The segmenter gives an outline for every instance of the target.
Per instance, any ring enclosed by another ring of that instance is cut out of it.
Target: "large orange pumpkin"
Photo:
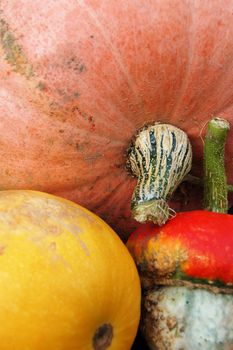
[[[0,324],[0,350],[108,350],[130,350],[134,338],[137,330],[140,312],[140,286],[139,279],[135,265],[127,249],[114,231],[98,217],[87,210],[69,201],[50,195],[33,191],[0,191]]]
[[[233,0],[186,1],[174,0],[121,0],[117,1],[81,0],[2,0],[0,6],[0,138],[1,188],[14,189],[29,188],[48,191],[73,200],[98,213],[122,235],[133,230],[135,223],[130,217],[130,200],[135,182],[126,174],[124,154],[130,140],[138,128],[151,121],[161,121],[173,124],[188,132],[194,149],[194,164],[200,164],[202,149],[201,131],[212,115],[220,115],[231,121],[233,113],[233,19]],[[233,174],[233,166],[229,151],[233,149],[233,137],[229,137],[226,160],[229,172]],[[198,165],[193,169],[198,173]]]

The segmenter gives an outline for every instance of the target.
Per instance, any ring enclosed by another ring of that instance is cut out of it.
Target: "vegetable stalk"
[[[227,213],[228,207],[228,203],[227,196],[228,192],[227,181],[225,171],[224,158],[225,150],[225,146],[227,134],[230,128],[228,121],[220,118],[214,118],[208,123],[207,132],[205,137],[204,150],[204,208],[210,211],[222,213]]]

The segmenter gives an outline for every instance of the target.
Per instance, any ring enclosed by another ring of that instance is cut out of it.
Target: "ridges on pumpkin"
[[[12,64],[6,60],[7,50],[0,43],[1,99],[0,109],[1,123],[1,148],[0,161],[2,170],[0,187],[4,189],[35,189],[57,194],[81,204],[104,218],[124,239],[138,225],[130,216],[130,200],[135,182],[125,174],[123,155],[132,137],[140,127],[149,121],[159,121],[172,124],[186,131],[191,138],[194,154],[194,169],[196,175],[200,175],[200,165],[202,157],[202,145],[200,133],[209,117],[217,112],[232,121],[233,49],[232,45],[233,23],[231,14],[233,6],[231,1],[221,0],[199,2],[195,7],[191,1],[160,1],[123,0],[115,1],[39,0],[2,0],[0,17],[4,22],[2,33],[8,33],[13,40],[12,51],[20,49],[22,55]],[[189,206],[181,199],[172,203],[176,210],[200,208],[195,187],[195,196],[189,196]],[[227,161],[229,180],[233,173],[230,151],[233,141],[231,136],[228,142]],[[93,132],[93,123],[84,119],[82,115],[93,116],[95,127]],[[26,78],[31,66],[34,78]],[[84,63],[86,70],[76,69],[76,63],[80,68]],[[92,157],[98,152],[99,158]]]

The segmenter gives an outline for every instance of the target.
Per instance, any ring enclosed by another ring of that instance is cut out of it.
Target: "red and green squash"
[[[233,216],[226,213],[228,208],[227,203],[227,191],[229,187],[227,184],[224,165],[224,152],[226,136],[230,126],[227,121],[219,118],[214,118],[208,124],[204,148],[204,210],[181,212],[174,215],[172,219],[160,227],[153,224],[144,224],[133,233],[128,240],[127,245],[138,267],[141,279],[143,290],[142,313],[141,328],[151,350],[198,349],[208,350],[233,349],[233,323],[232,319],[233,301]],[[176,157],[175,169],[184,163],[184,159]],[[167,152],[163,152],[163,163],[167,169]],[[155,223],[157,216],[157,211],[155,211]],[[173,176],[176,172],[171,169]],[[164,174],[161,180],[165,179]]]

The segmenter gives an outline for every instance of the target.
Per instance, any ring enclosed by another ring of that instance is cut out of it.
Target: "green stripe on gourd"
[[[172,125],[159,123],[154,123],[156,124],[145,127],[137,134],[128,151],[127,168],[131,170],[132,174],[138,178],[138,182],[133,194],[131,204],[131,208],[134,218],[140,222],[152,221],[157,224],[162,225],[174,214],[173,210],[169,207],[167,201],[180,183],[191,169],[192,157],[192,151],[190,142],[185,132],[178,128]]]

